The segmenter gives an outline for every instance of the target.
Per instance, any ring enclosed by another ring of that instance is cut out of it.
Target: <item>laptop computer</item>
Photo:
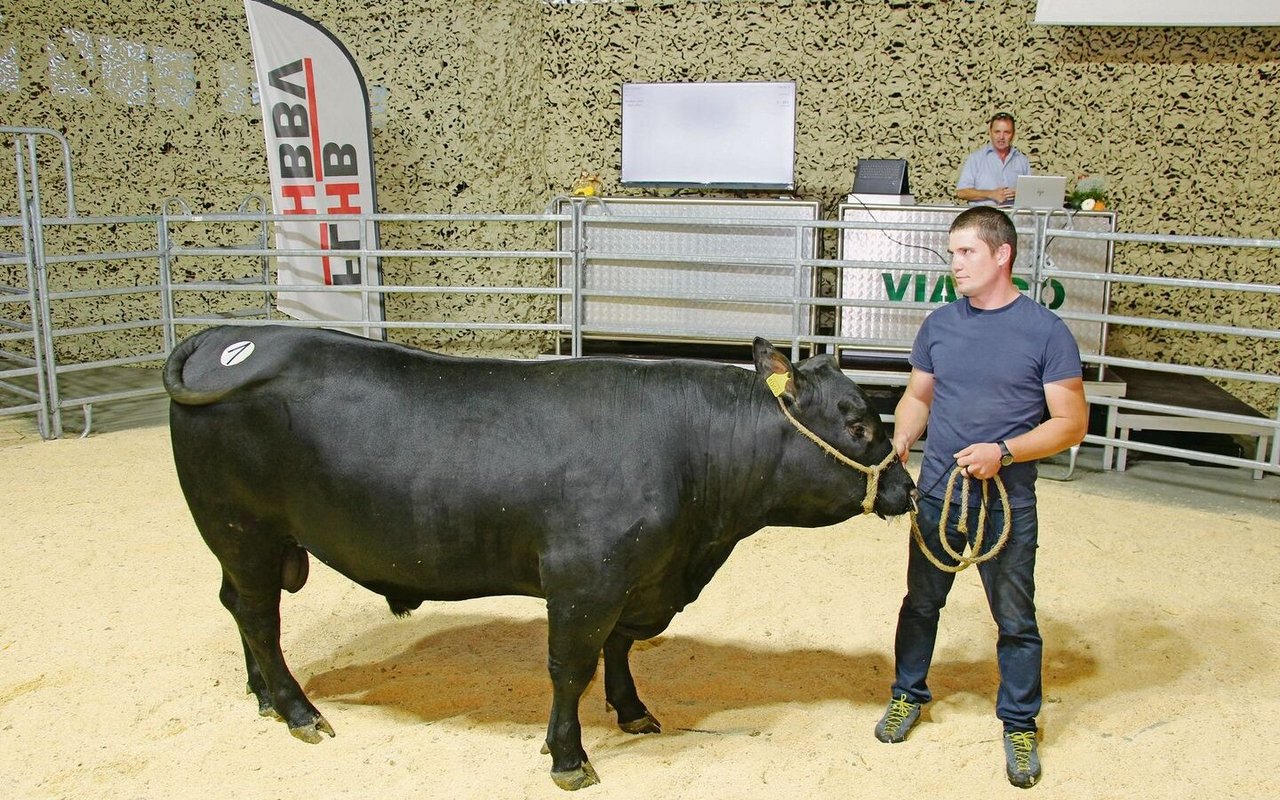
[[[907,162],[903,159],[883,159],[859,158],[851,191],[856,194],[870,194],[903,195],[910,193]]]
[[[1066,189],[1066,176],[1021,175],[1017,178],[1013,208],[1028,210],[1046,210],[1061,209],[1064,204]]]

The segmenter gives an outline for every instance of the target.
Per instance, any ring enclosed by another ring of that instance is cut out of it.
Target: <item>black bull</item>
[[[259,326],[211,328],[179,344],[165,366],[164,383],[171,396],[171,435],[177,472],[196,525],[222,567],[221,601],[234,617],[244,644],[249,686],[263,714],[282,717],[295,736],[312,743],[334,732],[289,672],[280,647],[280,590],[297,591],[307,579],[307,553],[385,598],[398,615],[428,601],[511,594],[545,597],[553,702],[545,742],[553,760],[552,777],[564,789],[598,782],[582,745],[577,706],[603,651],[605,696],[627,733],[657,733],[661,727],[638,697],[627,658],[634,641],[655,636],[702,590],[739,541],[766,526],[826,526],[862,513],[868,475],[843,463],[801,434],[780,408],[780,400],[800,424],[861,465],[882,465],[873,510],[882,517],[907,512],[914,490],[866,396],[827,356],[792,363],[762,338],[754,341],[755,370],[696,362],[595,359],[530,363],[447,357],[330,331]]]

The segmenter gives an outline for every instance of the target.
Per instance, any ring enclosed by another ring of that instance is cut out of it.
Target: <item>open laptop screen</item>
[[[1017,178],[1013,208],[1034,210],[1059,209],[1063,208],[1066,191],[1066,177],[1060,176],[1023,175]]]

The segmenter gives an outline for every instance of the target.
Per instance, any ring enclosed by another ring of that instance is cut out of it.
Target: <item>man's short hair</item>
[[[989,121],[988,125],[989,129],[996,121],[1007,121],[1016,127],[1016,123],[1013,115],[1007,112],[998,112],[993,115]]]
[[[995,206],[973,206],[960,213],[952,222],[949,231],[954,232],[961,230],[974,230],[978,236],[990,249],[994,253],[1002,244],[1010,245],[1010,269],[1017,256],[1017,234],[1013,222],[1005,212]]]

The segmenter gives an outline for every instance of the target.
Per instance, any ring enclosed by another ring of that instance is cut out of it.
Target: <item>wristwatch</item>
[[[999,442],[999,447],[1001,455],[1000,463],[1001,467],[1006,467],[1014,463],[1014,457],[1009,450],[1005,442]]]

